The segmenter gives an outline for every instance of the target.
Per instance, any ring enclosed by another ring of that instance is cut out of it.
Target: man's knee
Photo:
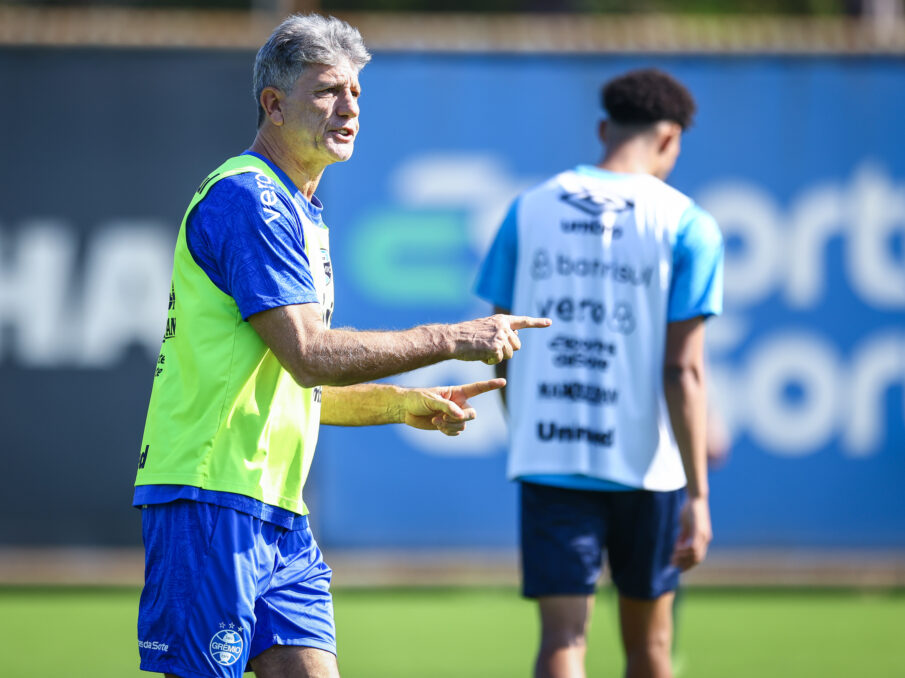
[[[339,678],[338,668],[335,655],[329,652],[315,648],[288,646],[273,646],[256,657],[251,662],[251,666],[257,678]]]
[[[592,603],[592,598],[581,596],[564,596],[558,597],[543,598],[539,600],[541,617],[541,643],[542,651],[550,651],[561,648],[578,649],[584,649],[586,645],[586,638]]]
[[[551,652],[559,649],[584,650],[587,644],[586,633],[585,629],[548,629],[546,628],[542,630],[541,639],[541,652]]]
[[[652,629],[648,633],[639,635],[625,643],[626,659],[644,661],[658,661],[671,656],[671,632],[667,629]]]
[[[623,643],[627,663],[626,674],[629,678],[640,676],[663,678],[671,676],[672,613],[673,594],[669,593],[652,600],[635,599],[620,595],[620,620]]]
[[[653,636],[646,642],[640,642],[631,648],[626,647],[626,670],[625,675],[629,678],[643,677],[648,678],[672,678],[671,655],[671,648],[669,643],[664,641],[662,635],[658,634]]]

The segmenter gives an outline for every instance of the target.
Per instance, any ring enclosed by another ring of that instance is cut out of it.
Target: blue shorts
[[[146,551],[145,586],[141,595],[138,622],[138,642],[142,670],[176,674],[184,678],[240,678],[249,660],[274,645],[308,646],[336,653],[332,598],[329,589],[331,573],[306,523],[303,529],[289,530],[233,509],[194,501],[182,500],[147,506],[142,510],[143,536]]]
[[[523,595],[530,598],[555,595],[593,595],[601,573],[604,551],[607,555],[613,581],[620,594],[633,598],[653,599],[678,587],[679,570],[670,563],[679,530],[679,515],[685,496],[685,489],[668,492],[656,492],[643,490],[617,491],[576,490],[523,482],[520,486]]]

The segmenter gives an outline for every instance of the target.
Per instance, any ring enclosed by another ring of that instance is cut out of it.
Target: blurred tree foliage
[[[204,9],[266,9],[288,11],[356,12],[363,11],[390,12],[462,12],[466,13],[543,12],[638,14],[653,13],[726,15],[747,14],[772,15],[817,15],[860,14],[867,0],[0,0],[0,4],[59,6],[115,5],[151,8],[184,7]]]
[[[795,15],[836,14],[858,12],[859,0],[322,0],[321,8],[328,11],[397,11],[412,12],[417,11],[440,12],[572,12],[634,14],[638,13],[703,14],[754,14]]]

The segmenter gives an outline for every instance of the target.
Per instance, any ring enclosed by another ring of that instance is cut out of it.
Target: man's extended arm
[[[251,315],[248,320],[283,365],[301,386],[332,385],[337,386],[361,383],[412,370],[449,359],[483,361],[491,365],[510,358],[521,345],[516,332],[520,328],[549,326],[550,320],[523,317],[498,315],[450,325],[427,325],[396,332],[361,331],[325,328],[321,320],[318,304],[299,304],[278,307]]]
[[[687,478],[687,501],[682,510],[680,535],[673,556],[673,562],[683,570],[690,568],[704,559],[712,534],[709,507],[709,491],[707,475],[706,427],[707,405],[704,371],[704,317],[694,318],[668,324],[664,365],[664,390],[673,429]]]
[[[428,430],[439,430],[448,435],[458,435],[476,415],[475,410],[468,404],[468,398],[502,387],[506,382],[500,378],[466,385],[429,388],[406,388],[385,384],[364,384],[341,387],[324,386],[322,393],[321,423],[329,425],[360,426],[403,423],[416,428]]]

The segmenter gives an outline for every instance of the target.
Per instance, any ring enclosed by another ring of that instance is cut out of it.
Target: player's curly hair
[[[633,125],[652,124],[664,120],[673,121],[679,124],[683,130],[690,126],[696,109],[695,101],[687,89],[670,75],[657,69],[650,68],[631,71],[606,83],[601,92],[602,105],[611,120],[617,123]]]

